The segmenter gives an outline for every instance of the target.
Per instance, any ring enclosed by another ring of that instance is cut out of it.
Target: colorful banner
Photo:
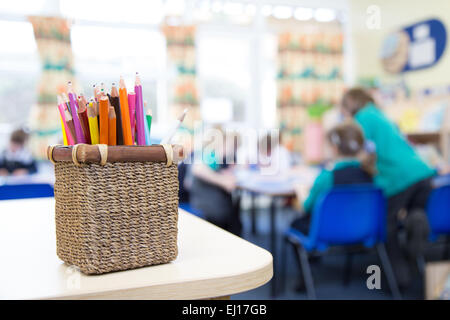
[[[169,74],[175,75],[169,78],[169,105],[172,119],[178,118],[187,106],[189,111],[183,123],[183,127],[186,132],[193,132],[194,125],[194,121],[200,119],[200,113],[198,92],[196,78],[196,53],[195,42],[196,26],[166,26],[162,28],[166,38]]]
[[[283,142],[290,150],[305,152],[305,144],[304,133],[306,126],[312,117],[316,122],[323,112],[318,112],[338,103],[344,89],[344,85],[342,72],[343,66],[343,33],[340,24],[329,25],[321,24],[314,28],[309,28],[310,32],[284,32],[278,35],[278,53],[277,100],[279,125],[282,132]]]
[[[36,104],[32,106],[30,117],[30,124],[32,132],[30,140],[30,145],[35,156],[39,158],[46,158],[46,149],[49,144],[62,143],[61,124],[57,107],[57,94],[65,91],[68,80],[74,81],[74,76],[73,57],[70,39],[70,25],[68,21],[64,19],[53,17],[44,17],[32,16],[28,18],[32,24],[37,45],[42,65],[42,72],[40,81],[38,87],[38,99]]]

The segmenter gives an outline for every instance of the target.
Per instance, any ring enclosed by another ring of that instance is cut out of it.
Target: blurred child
[[[3,150],[0,154],[0,176],[13,175],[15,176],[31,174],[37,171],[36,163],[31,154],[25,147],[26,142],[28,138],[28,134],[22,129],[18,129],[13,131],[10,138],[10,142],[7,148]]]
[[[275,140],[270,134],[266,134],[259,142],[258,154],[259,166],[262,168],[266,168],[269,173],[276,174],[280,174],[288,172],[291,167],[292,163],[291,155],[287,149],[281,144],[281,135]]]
[[[342,111],[344,115],[355,120],[362,128],[365,138],[375,144],[377,174],[374,179],[375,183],[381,188],[388,199],[387,236],[387,249],[391,260],[400,286],[405,287],[410,283],[410,270],[400,246],[398,235],[398,226],[404,224],[407,235],[407,246],[409,254],[413,261],[422,251],[428,237],[429,229],[427,218],[424,210],[432,189],[431,184],[432,177],[436,175],[436,171],[423,161],[395,124],[386,117],[381,109],[377,107],[371,95],[362,89],[356,88],[347,91],[344,95],[342,101]],[[407,211],[406,219],[399,219],[402,208]]]
[[[365,141],[361,130],[358,125],[349,121],[341,124],[330,130],[327,135],[327,139],[331,150],[333,162],[329,168],[323,170],[315,180],[308,197],[303,203],[303,210],[305,215],[293,221],[292,227],[298,230],[304,234],[308,234],[311,218],[311,214],[319,195],[339,185],[360,184],[372,183],[375,172],[375,160],[374,155],[366,153],[364,150]],[[298,189],[297,195],[301,201],[302,192]]]
[[[211,150],[205,151],[202,155],[202,163],[194,163],[192,170],[193,179],[190,191],[190,203],[193,208],[200,211],[208,221],[220,227],[237,235],[241,234],[242,226],[239,215],[239,203],[233,199],[232,193],[236,186],[236,181],[231,169],[236,160],[235,157],[237,145],[237,136],[227,140],[222,129],[218,128],[217,144]]]

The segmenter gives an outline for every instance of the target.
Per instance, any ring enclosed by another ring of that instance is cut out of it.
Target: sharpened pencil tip
[[[135,83],[136,86],[140,86],[141,84],[141,82],[140,77],[138,72],[136,72]]]
[[[183,121],[187,113],[188,109],[187,107],[185,110],[184,108],[184,111],[179,120],[180,122],[184,122]]]

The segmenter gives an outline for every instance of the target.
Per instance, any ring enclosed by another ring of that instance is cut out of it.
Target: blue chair
[[[323,254],[329,247],[354,247],[361,244],[368,248],[376,248],[391,291],[395,298],[400,298],[400,294],[390,261],[388,257],[384,243],[386,235],[386,203],[382,191],[371,185],[352,185],[350,186],[337,187],[320,196],[315,205],[310,226],[310,233],[306,235],[291,227],[285,232],[282,273],[284,278],[286,263],[286,248],[288,243],[292,244],[295,248],[305,286],[307,291],[308,298],[315,299],[316,295],[308,256]]]
[[[0,200],[24,199],[31,198],[54,197],[54,190],[52,185],[43,183],[37,184],[22,184],[0,185]]]
[[[427,208],[427,214],[431,232],[430,235],[430,241],[435,241],[441,236],[447,237],[447,241],[446,247],[444,253],[444,259],[448,259],[450,244],[450,185],[443,185],[433,190],[429,198]]]

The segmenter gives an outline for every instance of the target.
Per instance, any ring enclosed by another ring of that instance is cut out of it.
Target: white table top
[[[53,198],[0,201],[0,299],[110,299],[198,299],[224,296],[253,289],[267,283],[272,277],[272,257],[269,252],[227,232],[201,219],[180,210],[179,219],[179,256],[172,263],[101,275],[85,275],[60,261],[56,254],[56,248]]]
[[[238,187],[245,190],[270,196],[291,196],[296,194],[296,190],[303,189],[302,193],[308,194],[309,190],[318,174],[320,170],[307,166],[299,166],[286,172],[275,175],[262,175],[259,171],[255,171],[247,169],[241,169],[236,171],[235,173],[238,183]]]

